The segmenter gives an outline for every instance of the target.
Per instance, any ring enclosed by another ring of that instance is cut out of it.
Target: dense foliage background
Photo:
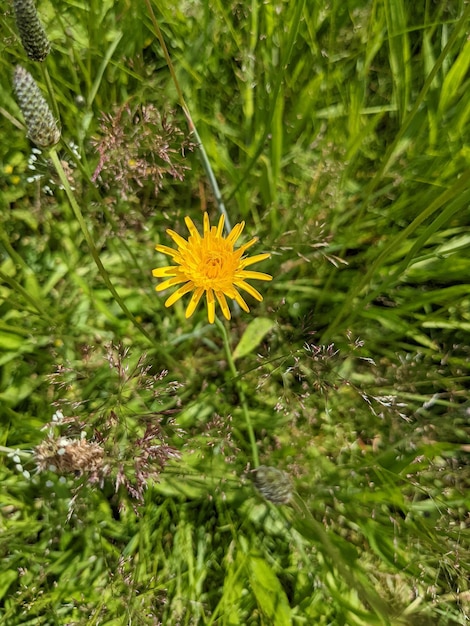
[[[0,623],[5,624],[204,624],[447,625],[468,623],[470,600],[469,484],[470,174],[470,6],[462,0],[415,3],[398,0],[313,0],[153,2],[151,6],[176,71],[176,85],[160,44],[149,3],[107,0],[38,2],[38,11],[53,49],[43,64],[29,61],[20,43],[11,3],[1,0],[0,73]],[[235,374],[219,326],[209,324],[203,306],[187,321],[183,302],[167,309],[150,270],[166,262],[154,244],[170,245],[167,227],[186,237],[186,214],[200,227],[205,209],[216,224],[219,208],[179,102],[180,88],[221,189],[231,224],[246,220],[244,238],[259,237],[254,253],[272,252],[258,269],[274,276],[271,283],[256,284],[265,299],[224,323],[237,368]],[[62,141],[51,155],[30,145],[10,80],[17,63],[32,73],[61,122]],[[248,424],[252,423],[261,464],[290,474],[294,491],[288,504],[272,504],[285,473],[255,488]]]

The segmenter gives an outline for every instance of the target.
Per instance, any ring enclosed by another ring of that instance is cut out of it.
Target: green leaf
[[[254,351],[268,332],[275,326],[275,321],[265,318],[256,318],[247,327],[240,341],[234,351],[233,356],[234,360],[240,358]]]
[[[10,586],[18,577],[18,572],[10,569],[3,572],[0,578],[0,599],[2,599],[6,594]]]
[[[239,552],[234,560],[227,562],[226,576],[225,577],[222,597],[220,603],[220,610],[223,615],[223,624],[226,626],[236,626],[241,623],[241,610],[240,605],[244,590],[244,579],[240,575],[240,571],[245,564],[245,555]]]
[[[2,351],[18,351],[25,342],[25,338],[20,336],[17,334],[8,332],[0,331],[0,344],[2,348]]]
[[[292,624],[291,615],[291,611],[286,594],[277,577],[266,561],[262,558],[250,555],[247,564],[251,587],[257,601],[259,608],[267,619],[269,624],[276,626],[284,626]]]
[[[461,90],[464,79],[467,74],[470,61],[470,42],[468,39],[464,46],[463,46],[459,55],[450,69],[444,81],[441,91],[441,98],[439,104],[439,112],[442,114],[449,110],[453,100],[458,96]]]

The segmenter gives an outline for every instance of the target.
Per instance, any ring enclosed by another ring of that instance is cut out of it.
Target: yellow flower
[[[165,306],[169,307],[187,293],[193,292],[185,313],[187,319],[193,314],[202,296],[206,294],[209,322],[214,324],[216,300],[218,302],[226,319],[229,320],[231,316],[226,297],[236,301],[244,311],[249,312],[249,307],[237,289],[242,289],[259,301],[263,299],[260,293],[245,281],[249,279],[272,281],[271,275],[245,269],[246,267],[270,257],[270,253],[262,253],[249,258],[243,256],[247,249],[257,242],[257,236],[235,250],[234,246],[244,229],[245,221],[236,225],[227,237],[223,237],[224,216],[221,216],[217,227],[210,227],[208,214],[204,213],[204,229],[202,238],[189,216],[184,219],[190,234],[188,241],[170,229],[166,230],[177,246],[177,250],[161,245],[156,245],[156,250],[171,257],[176,265],[153,269],[153,276],[168,279],[156,287],[156,291],[162,291],[176,285],[182,285],[165,301]]]

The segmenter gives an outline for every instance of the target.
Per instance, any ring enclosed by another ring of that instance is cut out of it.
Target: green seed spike
[[[42,148],[48,148],[56,144],[60,140],[61,133],[47,103],[43,97],[36,83],[30,73],[20,66],[16,66],[13,77],[14,88],[18,102],[24,117],[27,129],[27,135],[30,140],[38,146]]]
[[[50,51],[50,44],[45,31],[39,19],[37,11],[33,0],[13,0],[16,22],[22,44],[29,58],[34,61],[42,61],[46,58]]]

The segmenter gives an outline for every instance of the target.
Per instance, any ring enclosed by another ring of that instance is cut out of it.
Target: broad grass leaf
[[[399,114],[402,120],[407,112],[409,103],[411,86],[410,54],[410,44],[407,29],[407,21],[406,4],[401,0],[386,0],[384,4],[389,38],[388,42],[389,46],[389,60],[393,78],[394,88],[394,92]]]
[[[0,331],[0,345],[3,351],[18,351],[25,342],[25,338],[13,333]]]
[[[264,559],[251,555],[248,559],[247,565],[251,588],[256,598],[259,608],[270,624],[274,626],[284,626],[292,624],[291,615],[291,611],[286,594],[277,577]]]
[[[255,318],[248,326],[243,334],[241,339],[234,351],[233,356],[234,360],[240,358],[254,351],[268,332],[275,326],[275,321],[265,318]]]
[[[2,599],[6,594],[10,586],[18,577],[18,572],[10,569],[3,572],[0,578],[0,599]]]
[[[236,626],[241,623],[242,612],[241,601],[244,589],[244,582],[240,572],[245,563],[245,555],[238,553],[235,559],[227,562],[227,566],[222,595],[219,606],[220,611],[223,616],[223,622],[224,626]]]
[[[467,41],[461,50],[460,54],[447,74],[441,89],[441,98],[439,104],[439,111],[442,115],[449,110],[453,100],[461,94],[462,84],[467,74],[470,61],[470,41]]]
[[[361,528],[368,541],[371,548],[378,556],[382,562],[387,563],[394,568],[404,569],[407,568],[412,569],[415,565],[409,562],[409,554],[402,548],[395,543],[393,536],[387,536],[384,532],[382,525],[372,520],[368,520]]]

